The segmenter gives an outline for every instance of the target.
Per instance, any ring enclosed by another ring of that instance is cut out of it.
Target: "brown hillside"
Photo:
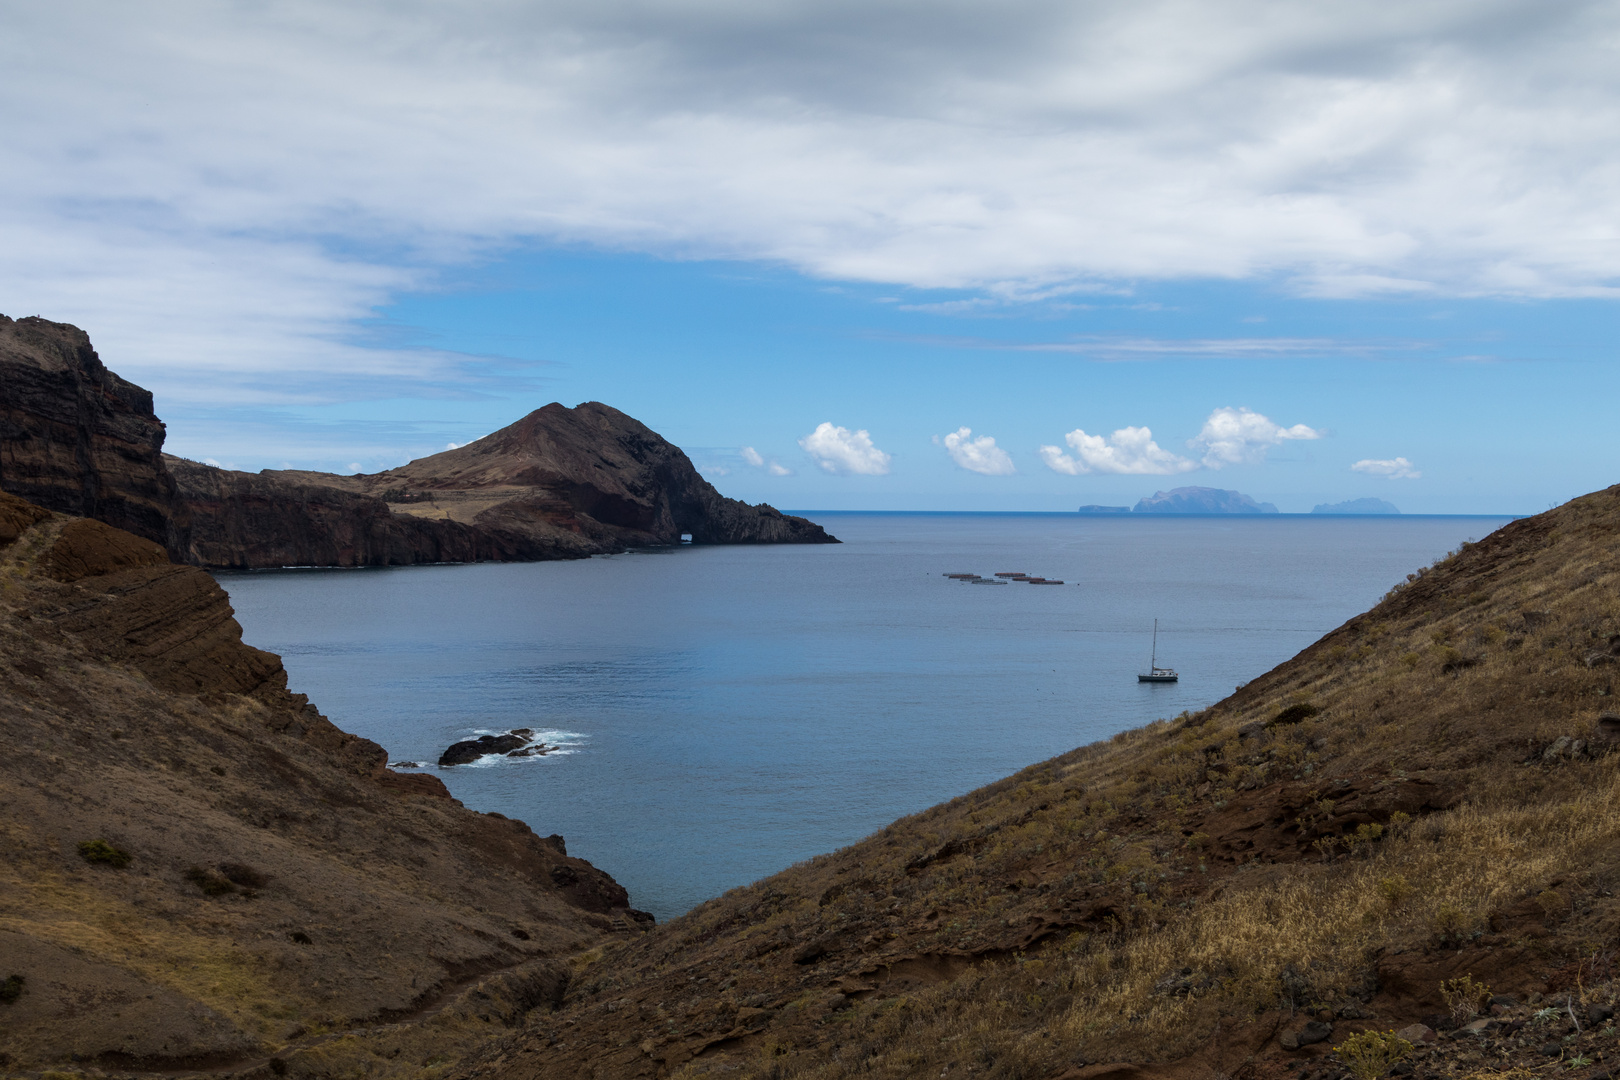
[[[176,458],[166,459],[191,517],[191,560],[207,566],[390,565],[428,562],[575,558],[639,547],[678,544],[685,533],[697,544],[838,542],[809,520],[725,498],[702,478],[682,451],[630,416],[600,403],[586,402],[571,410],[555,402],[467,446],[426,457],[382,473],[346,476],[304,471],[231,472]]]
[[[98,522],[58,515],[0,494],[0,956],[0,1066],[22,1071],[79,1061],[86,1068],[258,1067],[290,1045],[319,1046],[359,1027],[422,1016],[449,1004],[421,1036],[390,1029],[395,1055],[429,1037],[439,1049],[416,1056],[416,1064],[561,989],[566,968],[555,960],[646,925],[614,880],[518,822],[468,811],[436,779],[389,772],[382,747],[338,730],[300,695],[288,693],[279,657],[245,646],[225,595],[203,570],[170,564],[161,546]],[[470,977],[499,971],[509,974],[478,991],[474,1004],[451,1000]]]
[[[525,1028],[454,1072],[493,1080],[651,1076],[1123,1078],[1139,1075],[1343,1077],[1329,1049],[1357,1030],[1397,1028],[1446,1011],[1440,981],[1466,975],[1519,997],[1568,992],[1556,1017],[1522,1015],[1500,1036],[1466,1035],[1414,1055],[1417,1077],[1505,1071],[1514,1053],[1576,1077],[1604,1075],[1601,1054],[1616,1052],[1614,1027],[1586,1030],[1587,1006],[1615,1000],[1610,968],[1620,941],[1620,754],[1610,753],[1620,720],[1605,720],[1620,651],[1620,487],[1510,525],[1415,577],[1377,606],[1215,706],[1063,755],[892,826],[853,846],[727,894],[646,935],[586,956],[557,1011],[536,1011]],[[1279,1041],[1313,1020],[1335,1026],[1330,1040],[1287,1051]]]

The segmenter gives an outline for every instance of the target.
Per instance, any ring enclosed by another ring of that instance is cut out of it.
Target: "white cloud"
[[[826,472],[843,475],[886,475],[889,471],[891,456],[874,446],[867,430],[851,431],[824,421],[810,434],[799,440],[799,444]]]
[[[447,451],[457,449],[466,444],[459,444],[453,441],[446,443],[445,450]]]
[[[750,446],[741,447],[740,453],[745,463],[753,467],[763,467],[765,464],[765,459],[758,453],[756,449]]]
[[[1151,430],[1145,426],[1121,428],[1109,436],[1090,435],[1078,428],[1065,435],[1065,441],[1076,454],[1072,458],[1056,446],[1044,445],[1039,448],[1040,455],[1050,470],[1071,475],[1098,473],[1141,475],[1168,475],[1197,469],[1197,463],[1164,450],[1153,441]]]
[[[343,344],[356,323],[403,290],[431,285],[437,270],[529,241],[598,244],[617,250],[779,262],[814,275],[1030,296],[1065,286],[1176,277],[1281,278],[1312,294],[1614,295],[1620,248],[1602,222],[1620,221],[1620,6],[1600,0],[1417,0],[1397,5],[1151,0],[1128,6],[1035,0],[919,7],[911,0],[718,4],[702,0],[473,0],[446,6],[407,0],[83,3],[10,5],[0,52],[0,110],[8,118],[7,166],[0,174],[0,292],[9,314],[41,313],[87,325],[104,351],[166,395],[323,396],[328,372],[348,371],[398,392],[391,369],[433,367],[433,357]],[[296,392],[254,375],[296,371]]]
[[[1003,449],[996,446],[995,439],[989,436],[972,437],[971,429],[965,426],[952,433],[943,436],[942,442],[953,462],[963,469],[977,473],[994,476],[1010,475],[1016,472],[1011,456]]]
[[[1362,459],[1349,466],[1352,470],[1372,475],[1385,477],[1391,479],[1417,479],[1421,477],[1421,472],[1414,468],[1411,462],[1403,456],[1390,459]]]
[[[1206,468],[1219,469],[1227,465],[1254,464],[1264,460],[1269,449],[1285,441],[1320,439],[1322,433],[1303,424],[1284,427],[1249,409],[1228,407],[1215,409],[1206,420],[1201,432],[1187,445],[1203,452],[1202,463]]]
[[[363,471],[361,463],[355,462],[351,462],[347,468],[348,472],[352,474],[358,474]]]
[[[769,475],[779,477],[792,475],[794,471],[772,460],[767,467],[767,471]]]

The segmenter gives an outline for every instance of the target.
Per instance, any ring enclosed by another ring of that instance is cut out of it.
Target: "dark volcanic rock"
[[[488,754],[511,754],[526,748],[531,740],[512,732],[497,736],[484,734],[477,739],[461,741],[451,745],[440,757],[438,764],[442,766],[466,764]]]
[[[0,314],[0,489],[54,511],[94,518],[163,545],[173,555],[183,558],[187,545],[187,516],[160,454],[166,430],[154,413],[152,395],[105,368],[85,332],[73,326],[32,317],[14,320]]]
[[[210,567],[251,568],[290,566],[363,566],[486,561],[536,561],[589,554],[499,528],[480,528],[461,522],[397,514],[378,496],[302,479],[323,474],[229,471],[165,455],[191,523],[187,561]]]

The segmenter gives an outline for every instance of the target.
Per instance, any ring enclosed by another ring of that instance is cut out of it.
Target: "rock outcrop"
[[[380,473],[348,476],[302,471],[231,472],[171,457],[167,459],[190,517],[190,560],[205,566],[384,565],[456,561],[516,561],[582,557],[634,547],[677,544],[685,534],[696,544],[836,543],[822,528],[802,518],[723,497],[699,475],[685,454],[641,423],[608,405],[590,401],[572,409],[553,403],[476,442]]]
[[[488,993],[432,1037],[450,1045],[465,1023],[547,999],[567,981],[567,967],[554,960],[647,925],[614,879],[517,821],[465,809],[433,775],[394,773],[379,745],[340,730],[288,687],[279,657],[243,644],[226,595],[204,570],[171,563],[158,544],[92,520],[67,518],[0,493],[0,714],[5,716],[6,752],[0,759],[0,982],[16,991],[0,1004],[0,1065],[25,1070],[71,1060],[126,1070],[259,1063],[308,1033],[402,1018],[435,1008],[472,976],[511,970],[511,1004],[497,1008]]]
[[[164,545],[170,553],[182,557],[188,545],[186,515],[161,456],[166,429],[154,413],[151,393],[119,377],[103,365],[85,332],[76,327],[35,317],[14,320],[0,314],[0,489],[54,511],[94,518]]]

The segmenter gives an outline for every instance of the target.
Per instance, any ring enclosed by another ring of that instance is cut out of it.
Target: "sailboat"
[[[1173,669],[1159,667],[1156,663],[1156,653],[1157,619],[1154,623],[1153,642],[1149,673],[1142,673],[1138,675],[1138,681],[1144,683],[1173,683],[1178,682],[1179,676]]]

